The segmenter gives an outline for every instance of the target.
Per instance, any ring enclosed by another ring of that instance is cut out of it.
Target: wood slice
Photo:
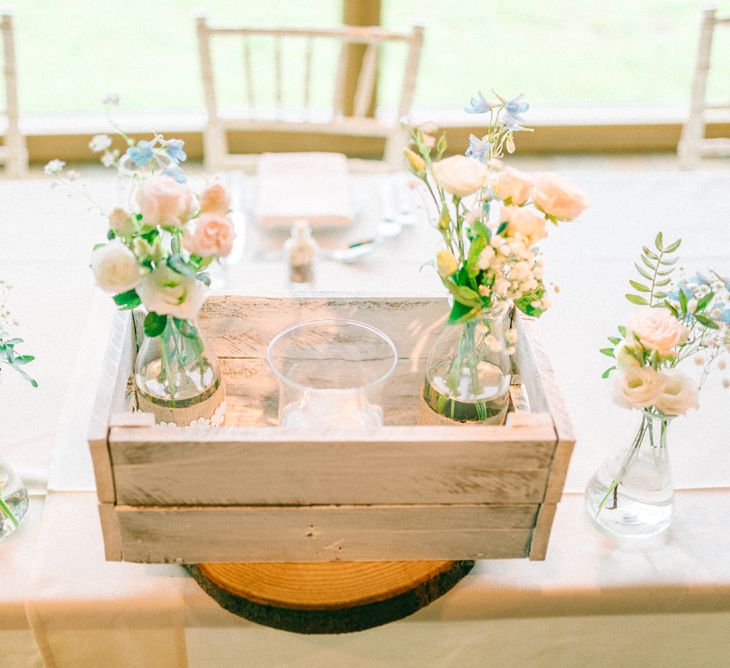
[[[217,563],[189,565],[187,569],[204,590],[226,610],[260,624],[292,632],[308,634],[332,634],[360,631],[403,618],[417,611],[448,591],[472,569],[474,561],[413,561],[407,562],[335,562],[322,564],[312,563]]]

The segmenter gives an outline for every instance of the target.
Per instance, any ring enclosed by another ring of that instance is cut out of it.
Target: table
[[[730,396],[717,382],[702,396],[703,409],[674,424],[670,436],[677,497],[676,521],[665,535],[634,546],[617,545],[593,530],[583,513],[581,492],[587,478],[606,455],[628,440],[639,417],[612,405],[598,348],[632,307],[621,297],[639,247],[663,228],[667,239],[684,235],[683,259],[689,267],[715,266],[730,274],[730,200],[726,197],[730,175],[720,171],[634,173],[608,170],[565,173],[586,191],[593,206],[580,222],[561,225],[544,244],[550,276],[562,289],[540,325],[574,421],[578,442],[557,516],[546,562],[483,561],[449,594],[406,620],[348,636],[298,636],[255,625],[223,611],[178,567],[104,562],[90,463],[79,422],[90,411],[112,311],[110,302],[93,288],[87,266],[89,247],[103,235],[103,223],[82,201],[66,199],[43,180],[0,182],[0,204],[6,235],[0,250],[0,275],[15,285],[11,301],[29,350],[39,357],[33,369],[42,385],[37,392],[8,376],[0,388],[2,453],[29,482],[33,497],[30,516],[19,531],[0,546],[0,602],[0,666],[69,666],[212,666],[243,665],[290,666],[446,666],[725,665],[730,646],[730,562],[725,558],[730,544],[730,436],[723,426]],[[388,243],[357,265],[319,264],[316,289],[343,288],[357,292],[432,292],[439,282],[432,272],[418,270],[439,243],[437,234],[422,224]],[[220,287],[250,293],[287,291],[285,268],[276,262],[255,261],[256,235],[247,236],[243,261],[217,276]],[[352,235],[365,233],[377,218],[377,200],[369,196],[374,184],[365,177],[357,184],[365,215]],[[91,178],[88,186],[93,198],[107,205],[115,202],[120,190],[113,179]]]

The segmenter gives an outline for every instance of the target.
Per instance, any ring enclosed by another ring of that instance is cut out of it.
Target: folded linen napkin
[[[254,214],[261,227],[270,229],[291,227],[295,220],[306,219],[312,229],[345,226],[353,223],[354,209],[346,155],[335,153],[311,152],[307,153],[265,153],[260,157],[257,168]]]

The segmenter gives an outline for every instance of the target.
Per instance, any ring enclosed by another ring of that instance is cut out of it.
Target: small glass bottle
[[[311,228],[306,220],[298,220],[293,223],[290,238],[284,243],[284,251],[289,267],[289,278],[292,283],[312,283],[314,276],[314,259],[317,253],[318,247],[311,234]]]
[[[28,509],[29,503],[27,490],[21,480],[10,465],[0,458],[0,539],[14,532],[22,521]]]

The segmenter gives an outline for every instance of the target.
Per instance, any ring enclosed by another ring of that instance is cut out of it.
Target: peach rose
[[[509,167],[505,167],[498,175],[492,184],[492,189],[499,199],[505,201],[509,199],[513,204],[520,205],[524,204],[529,198],[531,190],[533,186],[533,179],[528,175],[516,169]]]
[[[222,215],[215,213],[204,213],[197,219],[194,232],[184,237],[184,245],[190,252],[202,257],[223,257],[230,254],[235,236],[233,225],[229,219]]]
[[[621,406],[628,408],[644,408],[655,404],[663,392],[665,383],[663,375],[659,373],[650,367],[629,367],[616,375],[613,386],[614,401]]]
[[[699,389],[695,382],[685,374],[674,368],[663,372],[664,387],[655,404],[658,409],[667,415],[682,415],[692,408],[697,409],[699,406],[698,401]]]
[[[476,192],[486,184],[487,178],[487,169],[485,165],[471,158],[461,155],[457,155],[439,161],[432,164],[432,173],[435,180],[446,192],[459,197],[465,197]]]
[[[627,330],[638,338],[643,347],[648,350],[654,350],[664,356],[673,355],[675,347],[686,342],[689,335],[689,329],[685,326],[667,310],[646,306],[638,309],[631,318],[627,326]]]
[[[525,208],[517,206],[502,206],[501,211],[501,221],[506,221],[508,224],[506,230],[508,236],[514,236],[519,234],[525,237],[531,245],[548,236],[547,235],[545,223],[545,219],[530,208]]]
[[[569,221],[578,217],[587,207],[585,196],[570,183],[551,173],[545,173],[536,175],[534,184],[531,194],[532,201],[543,212],[560,220]]]
[[[154,175],[140,183],[137,192],[137,199],[143,218],[143,222],[148,225],[181,226],[188,220],[192,212],[192,193],[188,187],[178,183],[171,177],[164,175]]]
[[[226,190],[222,184],[218,183],[213,183],[206,188],[201,194],[199,199],[201,211],[205,213],[217,213],[223,215],[227,213],[230,208],[231,200]]]
[[[119,236],[126,237],[132,235],[136,229],[136,222],[130,213],[122,208],[118,207],[113,209],[109,217],[109,227]]]

